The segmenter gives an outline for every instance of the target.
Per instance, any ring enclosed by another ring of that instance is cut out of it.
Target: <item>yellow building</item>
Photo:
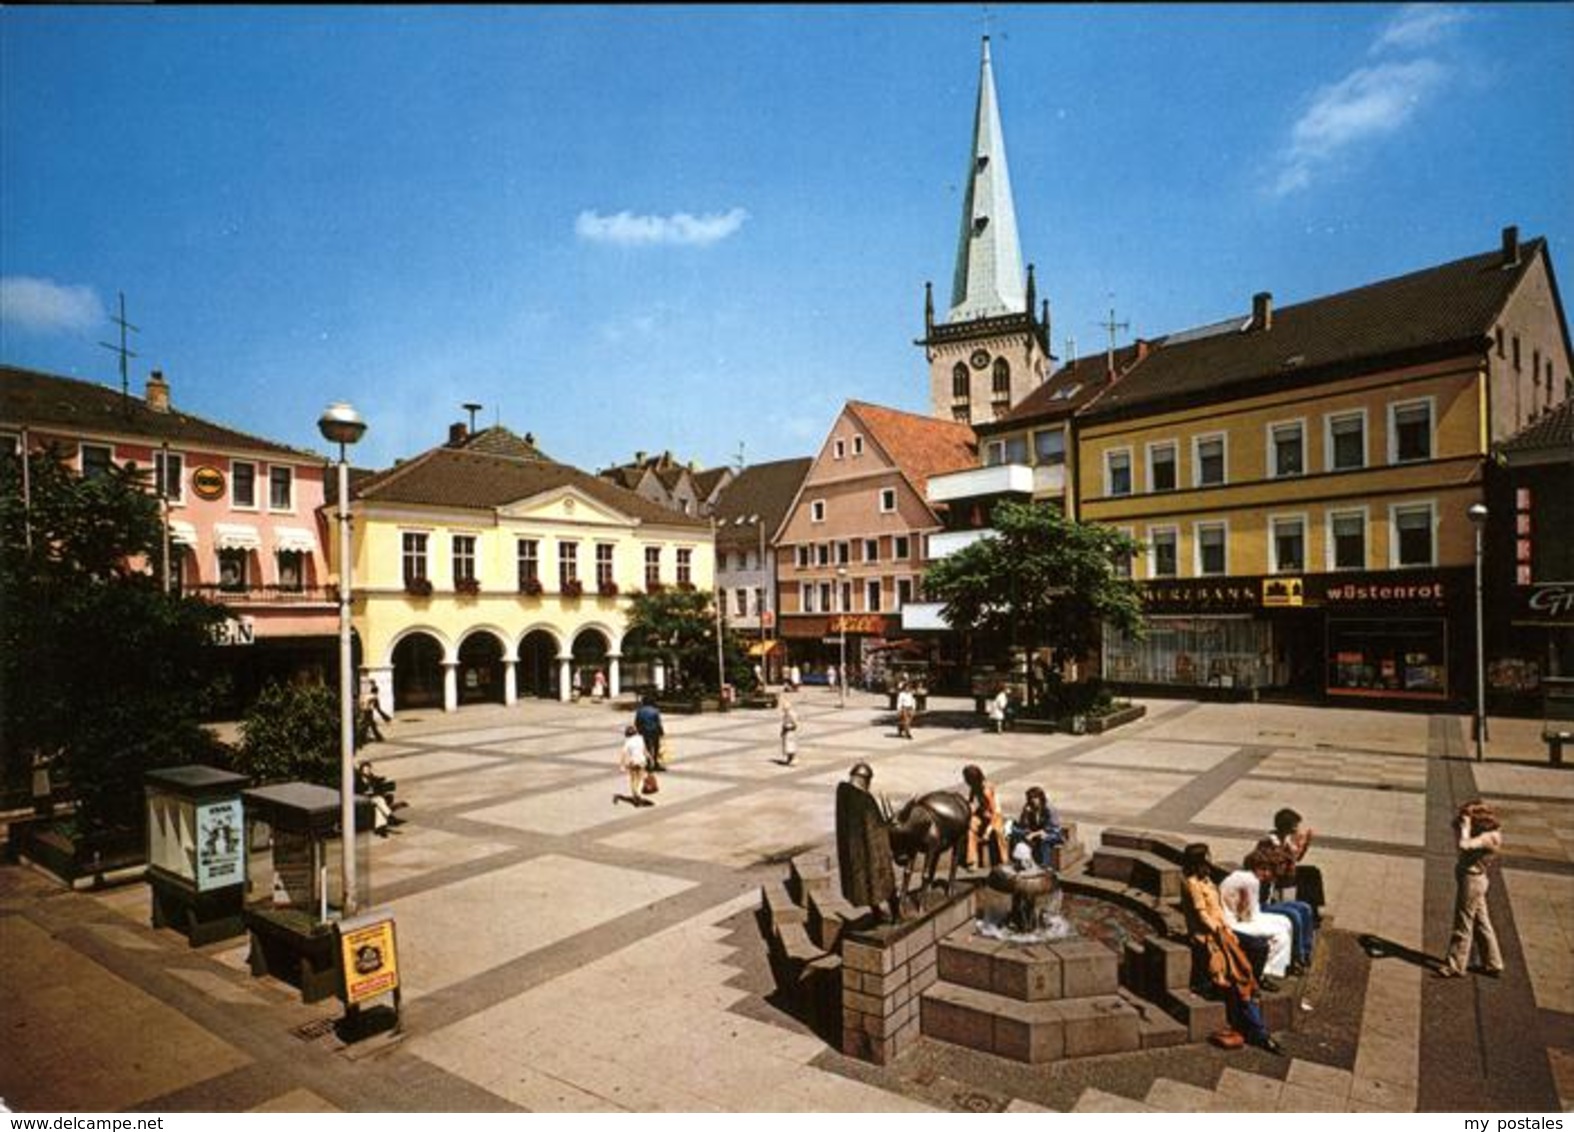
[[[715,559],[710,523],[683,516],[604,480],[546,458],[528,441],[497,427],[469,436],[457,425],[448,443],[367,478],[352,488],[354,624],[360,639],[363,675],[374,681],[384,706],[454,708],[476,702],[512,703],[521,695],[567,699],[590,691],[601,672],[608,695],[617,695],[625,682],[642,682],[652,674],[630,672],[623,662],[629,594],[661,587],[711,588]]]
[[[1146,547],[1129,569],[1144,585],[1150,627],[1146,641],[1106,640],[1105,677],[1129,686],[1283,690],[1314,696],[1456,702],[1472,698],[1474,526],[1468,509],[1484,500],[1483,477],[1490,446],[1566,396],[1570,351],[1546,248],[1508,229],[1500,250],[1276,311],[1268,294],[1257,295],[1251,316],[1156,341],[1142,360],[1079,413],[1076,486],[1080,516],[1126,530]]]

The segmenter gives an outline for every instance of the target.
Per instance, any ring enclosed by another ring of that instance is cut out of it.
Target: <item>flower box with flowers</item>
[[[658,581],[652,581],[645,588],[646,594],[654,595],[663,593],[665,589],[665,585]]]
[[[423,577],[407,577],[404,583],[405,592],[411,596],[422,597],[430,597],[434,589],[429,578]]]
[[[529,596],[540,596],[543,592],[544,588],[542,583],[539,578],[531,577],[520,582],[519,589],[519,593]]]
[[[612,581],[605,581],[598,584],[598,594],[603,597],[613,597],[617,596],[619,592],[619,588],[616,582]]]
[[[568,598],[577,598],[583,596],[583,585],[581,581],[577,579],[571,579],[562,582],[560,589],[561,595]]]
[[[455,592],[461,595],[474,596],[480,593],[479,579],[472,577],[462,577],[455,580]]]
[[[693,582],[678,582],[676,588],[681,592],[694,592],[696,588]]]

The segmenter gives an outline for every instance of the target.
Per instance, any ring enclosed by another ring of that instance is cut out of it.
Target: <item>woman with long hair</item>
[[[1231,1027],[1248,1042],[1277,1055],[1285,1052],[1268,1031],[1257,1000],[1258,985],[1249,960],[1226,920],[1219,891],[1213,880],[1210,850],[1206,844],[1194,843],[1185,846],[1182,863],[1182,901],[1191,941],[1206,955],[1208,981],[1224,999]]]
[[[1439,977],[1454,978],[1465,974],[1473,940],[1480,960],[1480,973],[1491,978],[1500,977],[1505,966],[1488,908],[1487,895],[1490,885],[1489,869],[1502,847],[1500,823],[1493,809],[1478,798],[1459,807],[1453,822],[1458,851],[1456,866],[1456,893],[1454,925],[1447,958],[1436,972]]]

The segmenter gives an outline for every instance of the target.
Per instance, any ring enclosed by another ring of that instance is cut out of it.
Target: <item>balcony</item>
[[[278,585],[261,585],[234,587],[209,584],[185,584],[180,592],[187,595],[200,597],[213,602],[232,605],[335,605],[339,599],[337,587],[329,585],[293,587],[282,587]]]
[[[1064,497],[1067,485],[1065,463],[1036,465],[1032,469],[1032,488],[1035,499],[1050,496]]]
[[[1028,465],[1016,464],[1003,464],[961,471],[932,477],[928,480],[927,496],[929,503],[942,503],[965,499],[983,498],[1014,494],[1031,497],[1036,487],[1034,469]]]
[[[903,631],[943,631],[952,628],[941,615],[945,603],[935,602],[908,602],[901,608],[901,622]]]
[[[937,561],[945,558],[984,538],[995,534],[992,528],[971,530],[937,532],[930,535],[928,541],[928,556],[930,561]]]

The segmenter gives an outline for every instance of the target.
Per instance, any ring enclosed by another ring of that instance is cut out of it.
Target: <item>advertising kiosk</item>
[[[182,766],[155,770],[145,773],[147,880],[151,889],[152,923],[155,928],[171,927],[185,934],[193,947],[241,934],[243,930],[242,910],[245,873],[241,794],[249,780],[244,776],[204,766]]]

